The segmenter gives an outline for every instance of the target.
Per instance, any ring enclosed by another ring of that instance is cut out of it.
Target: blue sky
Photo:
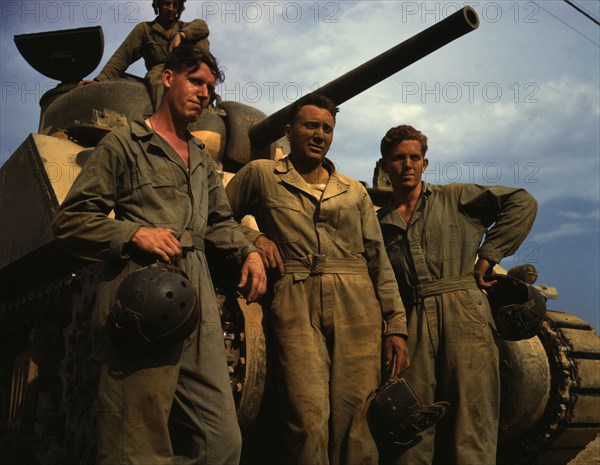
[[[537,199],[540,207],[535,226],[517,254],[502,261],[504,268],[531,261],[538,267],[539,282],[558,288],[560,298],[548,307],[573,313],[599,327],[600,317],[600,27],[562,1],[432,2],[428,1],[260,2],[204,2],[188,0],[182,19],[203,18],[209,23],[211,49],[225,68],[226,82],[219,90],[223,98],[249,104],[269,114],[437,22],[464,5],[472,5],[481,17],[479,29],[461,38],[342,105],[330,156],[343,173],[371,184],[380,139],[389,127],[408,122],[428,135],[430,164],[426,178],[430,182],[472,182],[526,187]],[[30,68],[15,48],[13,36],[19,34],[102,25],[105,39],[104,57],[94,76],[137,22],[154,19],[150,1],[5,1],[0,4],[0,79],[2,90],[0,105],[0,162],[4,162],[38,124],[40,95],[56,84]],[[600,2],[579,0],[575,2],[599,19]],[[144,75],[142,62],[130,67],[129,73]]]

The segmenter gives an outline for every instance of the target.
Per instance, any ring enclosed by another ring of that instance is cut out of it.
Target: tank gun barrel
[[[318,92],[329,97],[338,105],[348,100],[454,40],[476,29],[479,25],[478,15],[472,7],[466,6],[439,22],[414,36],[395,46],[321,87]],[[249,128],[249,136],[252,147],[263,147],[283,136],[284,127],[288,120],[288,114],[292,105],[290,104]]]

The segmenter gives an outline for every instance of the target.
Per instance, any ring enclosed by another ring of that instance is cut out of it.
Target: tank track
[[[71,328],[78,315],[71,310],[80,306],[76,299],[90,293],[90,289],[94,287],[98,270],[96,264],[80,269],[23,295],[0,304],[0,333],[2,360],[0,375],[0,413],[2,421],[0,435],[0,455],[7,465],[25,465],[34,464],[61,465],[68,463],[64,441],[70,430],[67,420],[70,413],[63,408],[68,404],[63,401],[63,386],[70,386],[82,377],[67,365],[69,357],[65,357],[67,344],[72,345]],[[87,405],[79,411],[84,414],[92,415]]]
[[[600,339],[589,324],[573,315],[557,311],[548,311],[547,316],[538,335],[548,356],[551,377],[550,396],[543,415],[520,443],[499,449],[498,465],[565,465],[587,446],[600,432]]]
[[[103,269],[100,263],[87,266],[28,293],[0,304],[0,456],[7,465],[64,465],[70,463],[93,465],[95,454],[94,414],[95,408],[94,392],[100,366],[92,354],[90,322],[98,277]],[[227,295],[216,289],[224,333],[225,347],[233,393],[241,426],[247,426],[254,422],[260,409],[266,378],[266,354],[265,337],[262,327],[262,308],[256,304],[247,305],[243,299]]]

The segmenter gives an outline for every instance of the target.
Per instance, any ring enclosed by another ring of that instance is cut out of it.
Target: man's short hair
[[[178,45],[167,57],[164,66],[165,70],[169,69],[177,73],[190,69],[192,73],[198,70],[202,63],[206,64],[216,79],[216,84],[224,81],[224,75],[218,64],[216,58],[209,52],[201,48],[195,47],[191,45]]]
[[[186,0],[178,0],[179,2],[179,8],[177,14],[177,18],[179,19],[184,9],[185,9],[184,4]],[[152,5],[155,14],[158,15],[159,13],[159,3],[164,0],[153,0]]]
[[[414,140],[420,142],[422,155],[425,156],[428,149],[427,137],[419,131],[409,125],[399,125],[388,130],[386,134],[381,141],[380,150],[382,156],[384,159],[396,145],[406,140]]]
[[[289,123],[293,125],[301,108],[308,105],[313,105],[326,110],[330,112],[335,122],[336,115],[339,110],[334,101],[331,99],[321,94],[315,93],[311,93],[304,96],[292,104],[289,114]]]

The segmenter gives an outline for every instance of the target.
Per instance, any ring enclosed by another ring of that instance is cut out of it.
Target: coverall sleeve
[[[523,189],[518,189],[501,186],[483,186],[467,184],[463,186],[460,196],[459,208],[469,218],[485,227],[490,227],[478,252],[479,256],[495,263],[499,263],[504,257],[514,254],[529,233],[534,222],[537,212],[537,203],[533,196]]]
[[[240,222],[245,215],[253,215],[256,217],[258,206],[258,198],[252,163],[245,165],[231,180],[226,187],[227,196],[233,212],[234,220]],[[241,224],[241,228],[248,240],[252,243],[263,233],[247,226]]]
[[[204,49],[208,51],[209,49],[209,43],[208,39],[209,33],[209,29],[207,24],[204,20],[200,19],[196,19],[186,24],[179,30],[185,34],[185,43],[194,43],[202,41],[199,45]]]
[[[71,188],[54,219],[53,230],[57,244],[73,255],[90,260],[106,260],[118,258],[126,259],[128,256],[124,248],[141,226],[131,221],[119,220],[109,217],[109,213],[114,209],[120,182],[126,174],[125,163],[114,150],[105,145],[99,145],[92,153]]]
[[[244,261],[248,254],[257,250],[251,242],[247,239],[239,225],[234,218],[233,214],[220,178],[215,168],[214,163],[210,162],[207,169],[208,201],[208,208],[207,227],[205,240],[210,243],[216,248],[234,257],[241,263]]]
[[[144,46],[144,37],[143,28],[145,27],[144,23],[138,23],[111,57],[100,73],[95,79],[95,81],[103,81],[120,77],[122,76],[130,65],[142,57],[142,50]]]
[[[406,336],[407,332],[407,325],[405,309],[402,302],[393,270],[386,251],[381,231],[374,207],[366,191],[365,190],[361,203],[361,215],[362,231],[365,253],[370,277],[377,297],[381,306],[383,320],[385,321],[385,334],[398,334]]]

